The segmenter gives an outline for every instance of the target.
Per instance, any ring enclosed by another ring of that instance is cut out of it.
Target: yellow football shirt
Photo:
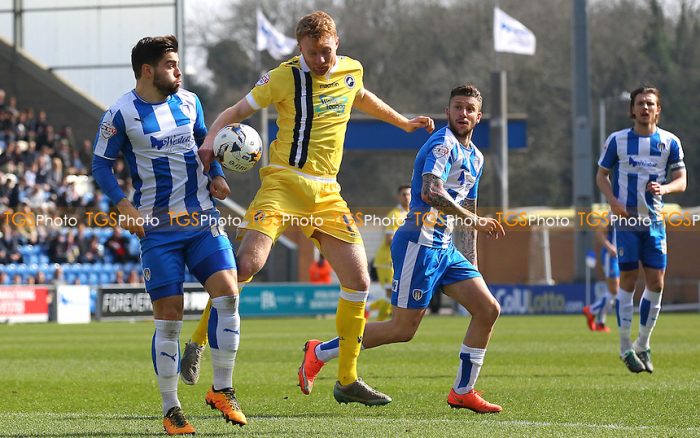
[[[403,224],[407,216],[408,210],[403,209],[401,205],[398,205],[388,213],[387,217],[388,219],[388,224],[383,231],[385,231],[384,236],[389,235],[393,236],[398,228]],[[390,246],[383,237],[381,245],[378,248],[375,254],[374,264],[375,268],[383,268],[387,269],[392,268],[392,263]]]
[[[324,76],[317,76],[310,71],[302,56],[296,56],[263,75],[245,99],[256,110],[273,104],[278,113],[277,121],[278,129],[277,137],[270,145],[270,164],[296,169],[310,175],[324,177],[335,177],[338,173],[343,153],[344,138],[352,106],[358,91],[363,88],[363,67],[358,61],[344,56],[338,56],[334,67]]]

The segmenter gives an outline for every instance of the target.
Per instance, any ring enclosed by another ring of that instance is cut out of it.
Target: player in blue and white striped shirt
[[[186,265],[211,296],[212,312],[209,321],[209,336],[215,380],[205,399],[208,404],[220,410],[227,421],[244,425],[246,420],[237,403],[232,387],[232,374],[239,342],[240,324],[238,309],[237,271],[231,244],[216,220],[219,216],[212,197],[223,199],[230,193],[221,168],[216,162],[207,175],[197,153],[198,149],[207,133],[201,105],[196,95],[181,88],[177,40],[172,36],[142,38],[132,50],[132,65],[137,82],[135,89],[125,94],[104,114],[94,145],[93,174],[99,186],[117,207],[123,219],[122,226],[140,237],[141,255],[146,287],[152,301],[156,327],[151,346],[152,358],[162,398],[164,428],[169,435],[192,434],[196,431],[184,417],[177,394],[178,375],[180,370],[179,338],[183,315],[183,284]],[[119,187],[112,171],[113,162],[122,153],[130,167],[135,192],[131,203]]]
[[[474,387],[482,365],[492,330],[500,311],[499,304],[490,292],[476,266],[476,259],[469,260],[454,247],[451,236],[456,220],[462,220],[476,230],[497,237],[505,234],[501,224],[494,219],[478,217],[475,212],[478,183],[483,164],[483,156],[471,141],[473,130],[481,119],[482,99],[477,87],[461,85],[452,90],[446,111],[448,126],[435,132],[422,147],[416,157],[412,179],[412,198],[407,219],[394,235],[391,250],[394,273],[392,288],[393,320],[366,324],[362,340],[363,348],[412,340],[434,293],[440,293],[439,288],[466,308],[472,316],[465,338],[460,347],[458,372],[447,401],[452,407],[469,409],[481,413],[501,412],[502,408],[483,399]],[[311,340],[305,344],[305,355],[300,369],[310,387],[324,363],[338,355],[338,338],[323,342]],[[475,238],[471,252],[475,257]]]
[[[633,372],[653,372],[649,339],[660,311],[667,252],[665,225],[662,213],[662,195],[686,190],[687,180],[681,143],[676,135],[657,127],[661,110],[660,90],[646,85],[631,92],[630,115],[634,122],[634,127],[615,132],[608,137],[602,153],[596,178],[597,185],[610,204],[615,232],[620,271],[620,288],[617,295],[616,308],[620,338],[620,354],[628,369]],[[640,302],[640,322],[638,339],[632,344],[630,333],[633,314],[633,295],[640,260],[643,267],[646,286]]]

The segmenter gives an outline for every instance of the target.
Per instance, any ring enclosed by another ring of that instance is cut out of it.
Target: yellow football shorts
[[[362,239],[349,208],[340,194],[340,186],[335,179],[305,175],[290,169],[274,166],[268,166],[260,170],[261,186],[247,210],[244,220],[239,229],[239,239],[248,230],[254,230],[262,233],[275,240],[290,226],[298,226],[308,238],[317,230],[350,244],[362,244]]]
[[[377,267],[376,270],[379,283],[385,288],[391,288],[394,273],[393,268],[389,268]]]

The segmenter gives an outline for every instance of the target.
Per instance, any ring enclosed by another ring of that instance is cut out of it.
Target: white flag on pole
[[[280,59],[292,53],[297,45],[297,41],[286,36],[272,25],[268,19],[264,15],[260,9],[257,9],[257,50],[261,51],[266,49],[273,58]]]
[[[528,55],[534,55],[536,47],[536,37],[527,27],[507,14],[497,7],[494,10],[494,48],[496,52],[507,52]]]

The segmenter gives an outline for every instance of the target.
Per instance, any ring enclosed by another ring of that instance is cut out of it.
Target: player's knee
[[[177,308],[173,307],[166,307],[164,308],[160,308],[156,317],[156,319],[172,321],[177,321],[183,319],[179,312]]]
[[[480,310],[478,315],[475,314],[474,317],[482,320],[485,324],[492,325],[495,323],[499,316],[501,310],[500,305],[497,300],[493,299],[485,303]]]
[[[237,262],[238,268],[238,273],[237,273],[239,281],[245,281],[250,279],[258,273],[262,268],[264,262],[260,262],[256,257],[248,257],[244,258],[240,258]]]
[[[412,340],[416,333],[421,320],[405,320],[400,323],[396,323],[396,320],[392,320],[394,321],[393,328],[393,334],[394,342],[407,342]]]
[[[501,307],[498,301],[494,299],[491,303],[489,307],[489,314],[492,319],[494,323],[498,319],[499,315],[500,317]]]
[[[361,275],[357,276],[356,282],[357,282],[356,286],[356,290],[364,291],[368,291],[370,287],[371,283],[370,276],[369,278],[369,273],[365,270],[361,271]]]
[[[368,291],[370,287],[370,279],[368,274],[364,274],[366,275],[359,276],[342,282],[342,286],[349,289],[356,291]]]
[[[395,341],[398,342],[408,342],[412,340],[416,332],[412,331],[406,331],[404,332],[400,332],[396,334]]]
[[[647,289],[654,292],[659,292],[663,290],[664,284],[664,280],[662,279],[652,279],[654,280],[649,280],[647,285],[646,286]]]

